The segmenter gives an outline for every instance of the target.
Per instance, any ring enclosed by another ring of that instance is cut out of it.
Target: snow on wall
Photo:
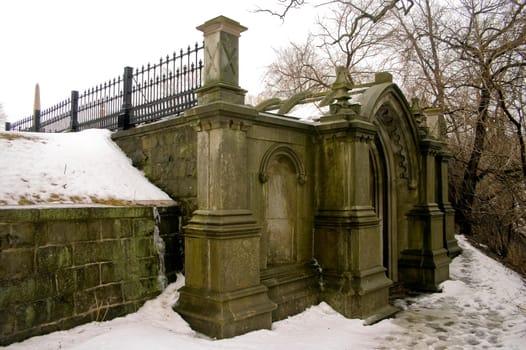
[[[110,131],[93,129],[75,133],[22,133],[0,132],[0,166],[2,170],[0,178],[0,206],[64,204],[96,204],[123,205],[133,203],[164,201],[171,201],[170,197],[165,193],[150,183],[140,171],[133,167],[130,160],[112,140]]]

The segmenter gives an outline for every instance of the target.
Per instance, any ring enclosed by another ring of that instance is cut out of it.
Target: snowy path
[[[507,269],[468,245],[460,236],[459,238],[464,251],[453,263],[451,269],[451,280],[443,284],[444,292],[419,298],[402,300],[398,305],[406,309],[391,322],[401,328],[393,332],[383,339],[392,340],[401,348],[422,349],[432,349],[501,348],[505,349],[519,348],[521,343],[526,350],[526,291],[524,283],[515,273]],[[392,346],[379,347],[388,350]]]
[[[443,292],[405,299],[397,302],[403,309],[396,318],[382,321],[372,326],[363,326],[361,321],[346,319],[324,303],[310,308],[301,314],[273,324],[272,330],[258,331],[230,339],[215,341],[193,332],[182,318],[170,309],[178,297],[177,289],[182,285],[182,279],[171,285],[156,299],[146,303],[137,313],[107,322],[84,325],[71,330],[34,338],[4,348],[9,350],[46,349],[100,350],[109,349],[150,349],[163,350],[186,349],[302,349],[455,349],[526,349],[526,283],[515,273],[484,255],[467,243],[463,237],[458,237],[459,243],[464,250],[463,254],[454,260],[451,266],[451,279],[443,284]]]

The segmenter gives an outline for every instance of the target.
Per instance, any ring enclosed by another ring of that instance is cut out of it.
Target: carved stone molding
[[[305,169],[303,163],[300,159],[295,151],[291,147],[284,145],[276,144],[278,145],[271,146],[264,155],[261,162],[259,170],[259,179],[262,184],[268,181],[268,167],[271,161],[274,157],[285,156],[291,161],[294,166],[298,181],[299,184],[302,185],[306,182],[306,176]]]
[[[377,119],[385,128],[391,141],[393,153],[398,156],[397,166],[400,178],[410,179],[411,172],[410,171],[410,160],[408,156],[407,146],[404,139],[403,132],[404,127],[403,122],[388,106],[382,106],[375,115]]]

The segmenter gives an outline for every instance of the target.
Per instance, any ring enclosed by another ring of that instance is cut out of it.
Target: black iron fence
[[[171,116],[176,116],[197,104],[195,91],[202,86],[203,52],[204,46],[196,43],[193,48],[189,46],[186,51],[182,50],[178,53],[161,58],[158,63],[150,64],[135,69],[125,66],[123,75],[87,90],[80,94],[76,91],[72,91],[70,97],[49,108],[41,110],[35,110],[33,115],[6,125],[6,130],[50,132],[78,131],[90,128],[123,129]]]

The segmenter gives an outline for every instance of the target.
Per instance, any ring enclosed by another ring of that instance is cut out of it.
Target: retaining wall
[[[152,208],[143,207],[125,208],[89,208],[9,209],[0,210],[0,345],[6,345],[32,336],[69,328],[91,321],[102,321],[134,312],[147,300],[156,296],[160,292],[158,280],[160,262],[153,238],[155,224]],[[166,271],[169,281],[175,280],[175,271],[181,267],[175,256],[178,251],[178,207],[158,208],[161,215],[160,233],[166,244]]]
[[[122,130],[113,134],[112,138],[132,161],[134,166],[143,171],[148,179],[172,198],[182,203],[185,210],[184,215],[190,215],[197,207],[197,172],[196,168],[197,148],[197,133],[189,119],[182,116],[175,118],[157,122],[127,130]]]

